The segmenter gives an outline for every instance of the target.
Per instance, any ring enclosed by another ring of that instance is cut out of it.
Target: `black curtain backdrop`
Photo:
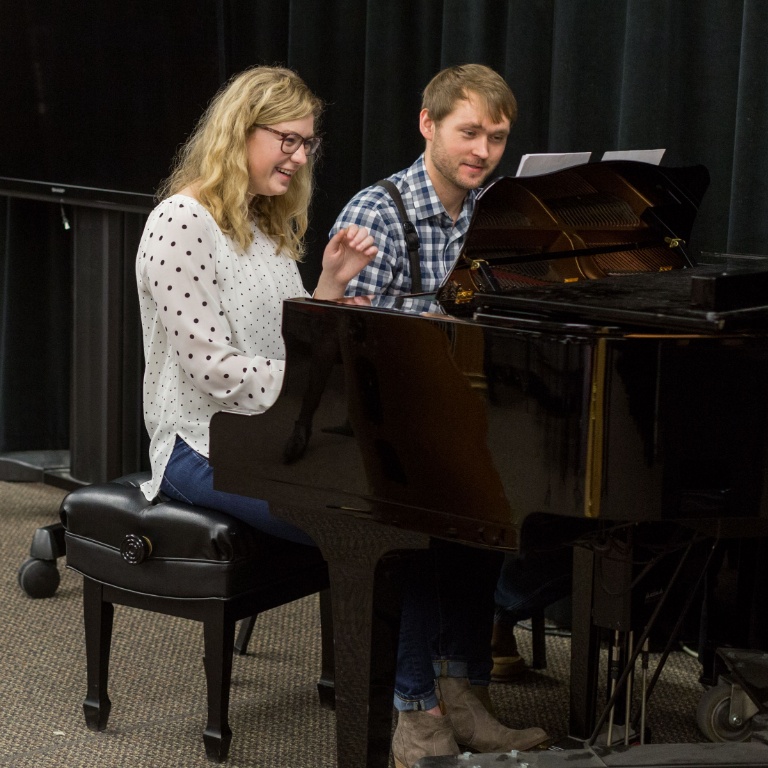
[[[326,234],[340,209],[358,189],[410,164],[424,147],[417,124],[421,90],[432,76],[443,66],[469,62],[488,63],[505,77],[518,98],[520,114],[499,172],[513,175],[523,153],[591,150],[598,158],[607,149],[666,148],[663,165],[705,164],[712,180],[697,221],[692,246],[694,251],[768,254],[768,1],[760,0],[363,0],[218,0],[222,70],[229,76],[253,64],[284,64],[296,69],[327,104],[322,129],[325,139],[314,204],[309,254],[302,270],[308,289],[314,287]],[[7,200],[0,205],[0,296],[0,450],[66,447],[67,359],[71,331],[67,278],[59,270],[71,260],[57,205]],[[29,280],[43,286],[46,303],[30,314]],[[158,167],[158,180],[168,171]]]
[[[70,378],[69,373],[72,318],[70,295],[72,284],[72,234],[62,226],[60,209],[45,202],[0,198],[0,451],[68,448]]]
[[[308,284],[316,278],[320,247],[335,216],[354,191],[410,164],[423,147],[417,123],[421,90],[435,72],[445,66],[473,61],[490,65],[506,78],[519,100],[520,114],[499,172],[513,175],[523,153],[592,151],[597,159],[608,149],[666,148],[663,165],[705,164],[713,178],[699,216],[692,245],[694,251],[768,254],[768,109],[768,4],[763,0],[373,0],[340,0],[319,4],[311,0],[291,0],[276,8],[273,2],[244,0],[230,2],[224,11],[230,28],[227,70],[232,73],[251,64],[282,62],[296,69],[328,104],[324,122],[324,154],[313,212],[314,247],[304,271]]]

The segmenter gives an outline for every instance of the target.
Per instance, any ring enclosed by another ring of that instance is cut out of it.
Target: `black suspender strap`
[[[381,186],[387,190],[396,205],[403,228],[410,264],[412,288],[412,293],[421,293],[422,289],[421,280],[420,249],[420,241],[414,225],[408,218],[400,193],[396,185],[387,179],[377,181],[377,185]]]

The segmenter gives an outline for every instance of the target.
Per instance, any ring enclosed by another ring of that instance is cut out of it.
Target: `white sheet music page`
[[[577,153],[530,154],[522,155],[516,176],[533,176],[548,173],[588,162],[592,152],[575,152]]]
[[[602,158],[603,161],[610,160],[628,160],[642,162],[655,165],[659,165],[666,149],[647,149],[645,150],[614,150],[605,152]]]

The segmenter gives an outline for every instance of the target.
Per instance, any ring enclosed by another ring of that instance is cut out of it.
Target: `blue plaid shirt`
[[[445,210],[430,181],[422,155],[411,167],[388,178],[400,189],[405,208],[418,233],[420,245],[422,292],[433,292],[438,288],[456,260],[463,245],[478,191],[472,189],[466,196],[461,213],[455,224]],[[412,292],[410,266],[403,228],[395,203],[383,187],[374,185],[363,190],[354,196],[341,212],[330,232],[332,236],[341,229],[353,224],[366,227],[374,238],[379,251],[373,262],[348,284],[347,296],[376,294],[395,295]]]

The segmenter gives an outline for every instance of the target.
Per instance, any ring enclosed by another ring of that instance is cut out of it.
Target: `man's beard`
[[[487,166],[487,164],[483,164],[483,175],[476,181],[467,181],[462,178],[459,169],[461,165],[461,161],[456,160],[449,156],[443,149],[442,143],[438,133],[433,141],[431,156],[432,163],[437,171],[447,180],[458,188],[467,191],[481,187],[493,170],[493,168]]]

